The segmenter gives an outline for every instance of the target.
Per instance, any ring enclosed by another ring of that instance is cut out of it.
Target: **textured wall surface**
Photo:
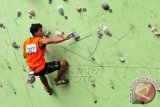
[[[66,2],[62,0],[53,0],[52,4],[48,4],[48,0],[0,0],[0,23],[4,24],[5,28],[0,28],[0,86],[0,106],[3,107],[144,107],[158,107],[160,104],[160,96],[158,92],[155,98],[151,103],[144,105],[133,105],[129,103],[129,88],[133,80],[141,76],[148,76],[160,83],[160,39],[154,35],[148,27],[148,24],[154,24],[160,30],[160,0],[109,0],[107,1],[113,11],[111,14],[101,8],[101,4],[106,0],[70,0]],[[31,23],[38,23],[36,22],[42,23],[46,30],[51,31],[52,35],[51,37],[54,37],[55,31],[62,31],[66,34],[75,31],[80,35],[81,39],[76,43],[74,39],[55,45],[50,45],[47,47],[46,60],[49,61],[60,59],[66,59],[69,63],[68,73],[66,75],[70,81],[70,85],[64,85],[56,86],[53,82],[57,72],[48,75],[49,82],[51,86],[55,91],[55,95],[50,96],[43,90],[45,89],[37,77],[33,88],[26,83],[27,75],[27,67],[22,56],[22,46],[23,42],[26,38],[31,36],[29,29]],[[100,40],[97,36],[97,30],[103,27],[101,26],[107,26],[112,34],[112,37],[104,34]],[[57,9],[61,5],[64,9],[64,14],[69,18],[66,19],[58,13]],[[31,9],[35,10],[36,15],[31,20],[27,12]],[[86,12],[78,13],[75,8],[79,6],[88,10]],[[21,47],[18,49],[14,49],[11,44],[15,41]],[[21,17],[17,17],[17,10],[20,10],[22,13]],[[125,58],[125,63],[119,62],[119,57]],[[94,57],[95,61],[92,60]]]

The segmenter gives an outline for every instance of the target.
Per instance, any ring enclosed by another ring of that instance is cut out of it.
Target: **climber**
[[[23,55],[26,60],[26,64],[28,65],[29,69],[29,74],[31,77],[38,76],[39,76],[40,79],[43,85],[47,93],[48,91],[49,95],[52,95],[52,89],[49,85],[46,77],[44,76],[47,74],[51,73],[56,70],[58,70],[58,72],[57,76],[55,80],[55,83],[56,85],[61,84],[65,84],[69,81],[61,78],[64,74],[66,71],[67,65],[68,67],[68,62],[65,60],[61,60],[49,62],[46,62],[44,56],[45,58],[46,46],[46,45],[50,44],[54,44],[62,42],[70,39],[71,37],[72,36],[68,35],[64,37],[65,36],[58,36],[51,38],[43,38],[43,34],[42,25],[38,23],[34,24],[32,24],[30,28],[30,31],[33,37],[26,39],[23,45]],[[32,78],[32,80],[29,80],[27,81],[32,83],[36,80]]]

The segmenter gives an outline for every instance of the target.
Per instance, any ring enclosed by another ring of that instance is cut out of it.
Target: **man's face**
[[[42,28],[39,28],[39,29],[36,33],[37,36],[43,37],[43,32]]]

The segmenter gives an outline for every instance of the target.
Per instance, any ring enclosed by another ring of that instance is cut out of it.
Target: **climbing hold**
[[[110,87],[114,90],[116,88],[113,86]]]
[[[76,40],[74,41],[79,41],[80,37],[76,32],[73,32],[70,34],[71,36],[72,37]]]
[[[113,12],[112,9],[109,9],[109,13],[112,13]]]
[[[81,36],[76,36],[75,39],[75,41],[79,41],[80,37]]]
[[[151,31],[154,33],[155,32],[157,32],[157,28],[155,27],[151,27]]]
[[[17,12],[17,17],[20,17],[22,13],[21,12],[19,9]]]
[[[3,86],[1,82],[0,83],[0,87],[3,88]]]
[[[103,32],[108,35],[111,36],[112,36],[112,35],[109,30],[107,26],[104,26],[103,28]]]
[[[9,65],[8,64],[8,69],[12,70],[11,69],[11,66]]]
[[[81,8],[79,5],[77,8],[76,6],[76,11],[79,12],[87,12],[87,9],[85,8]]]
[[[0,23],[0,27],[2,28],[6,28],[5,27],[3,23]]]
[[[26,72],[26,70],[27,69],[23,68],[23,71]]]
[[[157,36],[160,36],[160,32],[155,32],[153,33]]]
[[[159,36],[160,36],[160,32],[157,30],[156,26],[152,26],[151,24],[148,24],[148,28],[150,28],[154,35]]]
[[[57,36],[63,36],[64,34],[64,32],[56,31],[55,34]]]
[[[44,36],[48,38],[51,34],[52,33],[48,31],[44,31]]]
[[[108,3],[102,3],[102,7],[103,9],[108,11],[109,10],[109,6]]]
[[[67,15],[66,17],[65,15],[65,19],[68,19]]]
[[[96,87],[95,82],[94,84],[93,82],[92,87]]]
[[[82,12],[87,12],[87,9],[85,8],[81,9],[84,11]]]
[[[104,26],[103,29],[104,33],[107,33],[105,34],[109,33],[109,30],[107,26]]]
[[[18,46],[16,42],[13,42],[12,45],[12,47],[16,49],[20,48],[20,46]]]
[[[103,33],[101,29],[97,31],[98,38],[101,39],[103,35]]]
[[[64,10],[62,6],[59,6],[58,9],[58,13],[62,15],[63,17],[64,15]]]
[[[79,5],[76,9],[77,12],[81,12],[82,10],[82,9]]]
[[[69,1],[67,0],[62,0],[65,1]]]
[[[32,19],[32,16],[29,16],[30,19]]]
[[[49,4],[53,3],[52,2],[52,0],[49,0]]]
[[[124,57],[119,57],[119,61],[123,63],[125,63],[125,61]]]
[[[97,100],[95,100],[94,102],[96,105],[97,101]]]
[[[16,94],[16,92],[13,93]]]
[[[35,10],[34,12],[31,8],[29,11],[29,15],[34,16],[35,16]]]
[[[0,23],[0,27],[3,27],[4,26],[3,23]]]
[[[148,24],[148,28],[151,28],[153,26],[150,24]]]
[[[35,11],[31,9],[30,9],[28,13],[29,13],[29,17],[31,18],[35,16]]]
[[[95,58],[92,56],[90,56],[91,60],[94,61],[95,61]]]

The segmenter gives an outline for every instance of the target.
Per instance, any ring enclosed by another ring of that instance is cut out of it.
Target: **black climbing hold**
[[[84,11],[82,12],[87,12],[87,9],[85,8],[81,9]]]
[[[103,2],[102,7],[104,10],[109,10],[110,7],[109,7],[108,3],[104,3]]]
[[[21,11],[17,11],[17,17],[20,17],[21,15]]]
[[[12,70],[11,69],[11,66],[9,65],[8,64],[8,69]]]
[[[113,86],[110,87],[114,90],[116,88]]]
[[[67,15],[66,17],[65,15],[65,19],[68,19]]]
[[[107,35],[111,37],[113,35],[109,32],[105,34],[107,34]]]
[[[4,85],[0,84],[0,87],[3,88],[3,86]]]
[[[52,0],[49,0],[49,4],[53,3],[52,2]]]
[[[74,41],[79,41],[80,37],[76,32],[72,32],[70,35],[76,40]]]
[[[4,26],[3,23],[0,23],[0,27],[3,27]]]
[[[98,30],[97,33],[99,39],[101,39],[103,35],[102,31],[100,30]]]
[[[23,68],[23,71],[26,72],[26,70],[27,69]]]
[[[20,48],[20,46],[18,46],[16,42],[13,42],[12,45],[12,47],[16,49]]]
[[[92,87],[96,87],[96,85],[94,84],[92,84]]]
[[[76,38],[75,36],[75,41],[79,41],[80,37],[81,36],[77,36]]]
[[[3,23],[0,23],[0,27],[5,29],[5,27]]]
[[[96,105],[97,101],[97,100],[95,100],[94,102]]]
[[[112,9],[109,9],[109,13],[112,13],[113,12]]]
[[[16,94],[16,92],[13,93]]]
[[[30,14],[29,18],[32,19],[32,16]]]
[[[148,28],[152,28],[152,25],[150,24],[148,24]]]
[[[95,61],[95,58],[93,57],[90,58],[92,59],[90,60]]]

